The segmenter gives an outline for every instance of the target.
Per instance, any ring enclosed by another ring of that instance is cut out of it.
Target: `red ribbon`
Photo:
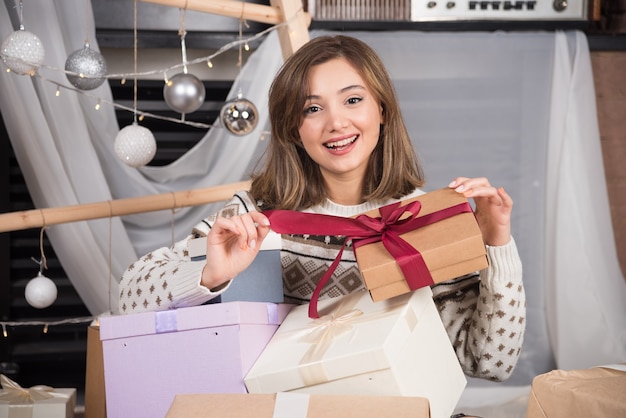
[[[419,251],[406,242],[400,235],[461,213],[472,212],[471,206],[466,202],[419,217],[416,217],[421,209],[421,201],[413,201],[403,206],[398,202],[379,208],[380,216],[372,217],[364,214],[353,218],[347,218],[329,215],[308,213],[285,210],[268,210],[263,213],[269,218],[272,230],[282,234],[300,234],[346,236],[344,243],[332,264],[318,283],[312,295],[309,306],[309,318],[318,319],[317,304],[321,291],[340,262],[346,243],[351,239],[354,248],[380,241],[394,258],[401,269],[409,288],[413,290],[434,284],[432,277]],[[401,219],[402,215],[408,212],[409,216]]]

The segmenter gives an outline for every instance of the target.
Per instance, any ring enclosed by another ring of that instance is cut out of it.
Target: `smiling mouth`
[[[354,135],[353,137],[347,138],[339,141],[333,142],[329,142],[323,145],[327,148],[335,150],[338,149],[345,147],[353,143],[357,140],[358,136],[359,135]]]

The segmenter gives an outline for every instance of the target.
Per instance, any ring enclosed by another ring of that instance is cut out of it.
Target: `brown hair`
[[[310,158],[301,144],[299,129],[303,119],[305,100],[309,93],[309,75],[312,67],[337,58],[346,59],[360,74],[382,106],[384,123],[381,127],[380,138],[377,146],[371,155],[362,193],[364,200],[382,201],[392,198],[400,198],[424,184],[424,176],[402,117],[393,83],[380,58],[372,48],[358,39],[342,35],[332,36],[322,36],[312,39],[286,60],[273,82],[269,94],[269,111],[271,126],[271,138],[267,148],[263,169],[254,175],[250,192],[255,199],[262,200],[265,205],[277,209],[302,210],[322,202],[327,196],[324,182],[318,165]]]

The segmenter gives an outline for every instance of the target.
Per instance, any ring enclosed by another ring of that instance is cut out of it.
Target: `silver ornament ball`
[[[180,113],[185,114],[194,112],[202,105],[205,99],[205,88],[203,83],[195,76],[191,74],[180,73],[175,75],[166,82],[164,88],[163,93],[165,101],[170,108]]]
[[[83,48],[75,51],[69,55],[65,63],[65,70],[72,73],[66,73],[66,77],[72,85],[81,90],[91,90],[96,88],[103,84],[107,70],[106,62],[103,56],[99,52],[92,50],[87,43]]]
[[[21,29],[14,32],[7,38],[3,41],[1,48],[2,60],[7,67],[12,71],[21,75],[33,75],[43,62],[45,53],[43,45],[38,37],[32,33],[25,30]]]
[[[221,110],[220,115],[221,122],[227,129],[227,130],[236,135],[241,136],[248,134],[255,128],[258,122],[258,114],[256,106],[250,101],[244,98],[239,97],[225,103]]]
[[[40,272],[36,277],[31,279],[27,284],[25,288],[25,297],[28,303],[35,308],[42,309],[47,307],[53,304],[57,297],[57,288],[54,282]]]
[[[122,128],[116,137],[114,144],[114,150],[118,158],[126,164],[135,168],[144,166],[150,162],[156,153],[156,142],[154,136],[150,130],[135,123]]]

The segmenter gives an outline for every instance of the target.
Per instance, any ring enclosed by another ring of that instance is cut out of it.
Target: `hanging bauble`
[[[258,114],[256,106],[250,101],[241,97],[236,97],[238,98],[226,102],[222,108],[220,114],[220,118],[224,126],[232,133],[239,136],[245,135],[251,132],[256,126],[258,122]]]
[[[179,73],[170,78],[164,85],[163,93],[165,101],[170,108],[182,114],[192,113],[198,109],[203,103],[205,99],[205,86],[197,77],[191,74]]]
[[[107,72],[107,66],[104,57],[98,52],[91,49],[87,42],[84,47],[71,53],[68,57],[65,63],[65,70],[73,74],[66,73],[66,76],[72,85],[81,90],[91,90],[100,86],[105,80],[105,76]]]
[[[57,287],[53,281],[39,272],[39,274],[28,282],[25,288],[25,297],[28,303],[35,308],[42,309],[47,307],[53,304],[57,297]]]
[[[156,142],[154,136],[150,130],[135,123],[121,129],[115,139],[114,148],[117,157],[126,164],[132,167],[140,167],[144,166],[150,162],[156,153]]]
[[[0,50],[4,64],[12,71],[21,75],[33,75],[43,62],[45,53],[43,45],[37,36],[26,30],[21,29],[14,32],[7,38],[3,42]]]

